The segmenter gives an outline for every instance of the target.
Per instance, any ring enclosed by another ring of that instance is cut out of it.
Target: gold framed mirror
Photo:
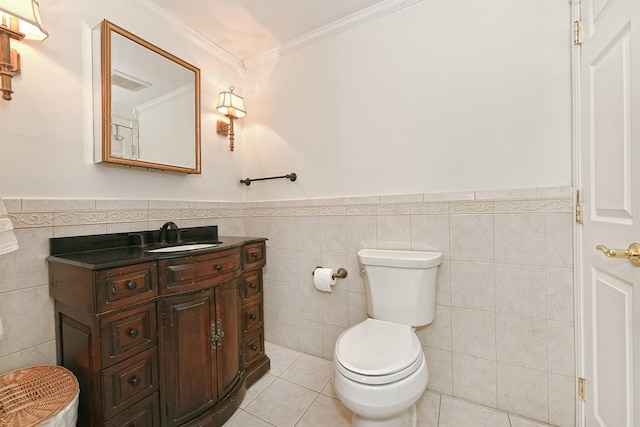
[[[95,161],[193,174],[201,174],[200,143],[200,69],[122,28],[105,20],[94,30],[93,39],[94,63],[94,79]]]

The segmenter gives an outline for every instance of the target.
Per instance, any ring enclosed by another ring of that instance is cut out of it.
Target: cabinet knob
[[[249,317],[251,320],[255,320],[257,319],[257,315],[254,313],[253,313],[249,315]]]
[[[223,267],[222,265],[217,265],[215,268],[216,271],[218,272],[222,271]]]
[[[135,376],[130,379],[130,384],[134,387],[136,387],[140,385],[141,383],[141,379]]]
[[[139,330],[135,328],[132,328],[129,332],[128,334],[130,338],[136,338],[139,334]]]
[[[257,351],[258,347],[254,344],[253,343],[250,347],[251,350],[253,351]]]
[[[249,286],[251,289],[255,289],[257,288],[257,284],[254,282],[253,282],[249,284]]]
[[[127,288],[132,291],[132,290],[136,289],[137,285],[137,282],[133,281],[131,281],[127,284]]]

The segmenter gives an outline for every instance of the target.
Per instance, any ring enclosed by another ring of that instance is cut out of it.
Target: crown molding
[[[222,48],[183,23],[177,20],[163,9],[157,6],[148,0],[126,0],[131,4],[154,17],[163,21],[188,40],[207,51],[217,58],[239,70],[245,70],[243,62]]]
[[[341,19],[338,20],[305,34],[278,47],[244,60],[244,67],[247,69],[273,59],[277,57],[282,56],[358,26],[417,3],[423,0],[386,0]]]
[[[265,52],[247,59],[241,60],[181,22],[177,21],[163,9],[148,0],[126,0],[131,4],[156,18],[165,22],[170,26],[196,45],[207,51],[219,59],[241,71],[295,51],[335,35],[417,3],[423,0],[386,0],[312,31]]]

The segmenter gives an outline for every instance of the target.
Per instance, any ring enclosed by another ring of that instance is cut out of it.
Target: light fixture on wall
[[[223,114],[229,119],[229,123],[219,120],[217,122],[217,133],[225,136],[229,136],[230,144],[230,151],[234,151],[234,120],[244,117],[246,114],[243,98],[233,93],[234,89],[234,86],[230,86],[228,91],[220,92],[216,110]]]
[[[43,27],[40,15],[38,2],[35,0],[0,0],[0,89],[2,92],[2,98],[7,101],[12,99],[12,78],[20,73],[20,58],[19,53],[11,48],[10,43],[10,39],[20,40],[24,39],[42,41],[48,37],[48,33]]]

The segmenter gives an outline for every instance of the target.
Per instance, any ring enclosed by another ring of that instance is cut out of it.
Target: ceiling
[[[329,26],[336,25],[341,21],[372,9],[376,6],[384,6],[389,3],[398,4],[399,0],[179,0],[147,0],[154,6],[181,22],[204,39],[216,45],[240,61],[246,60],[293,43]]]

